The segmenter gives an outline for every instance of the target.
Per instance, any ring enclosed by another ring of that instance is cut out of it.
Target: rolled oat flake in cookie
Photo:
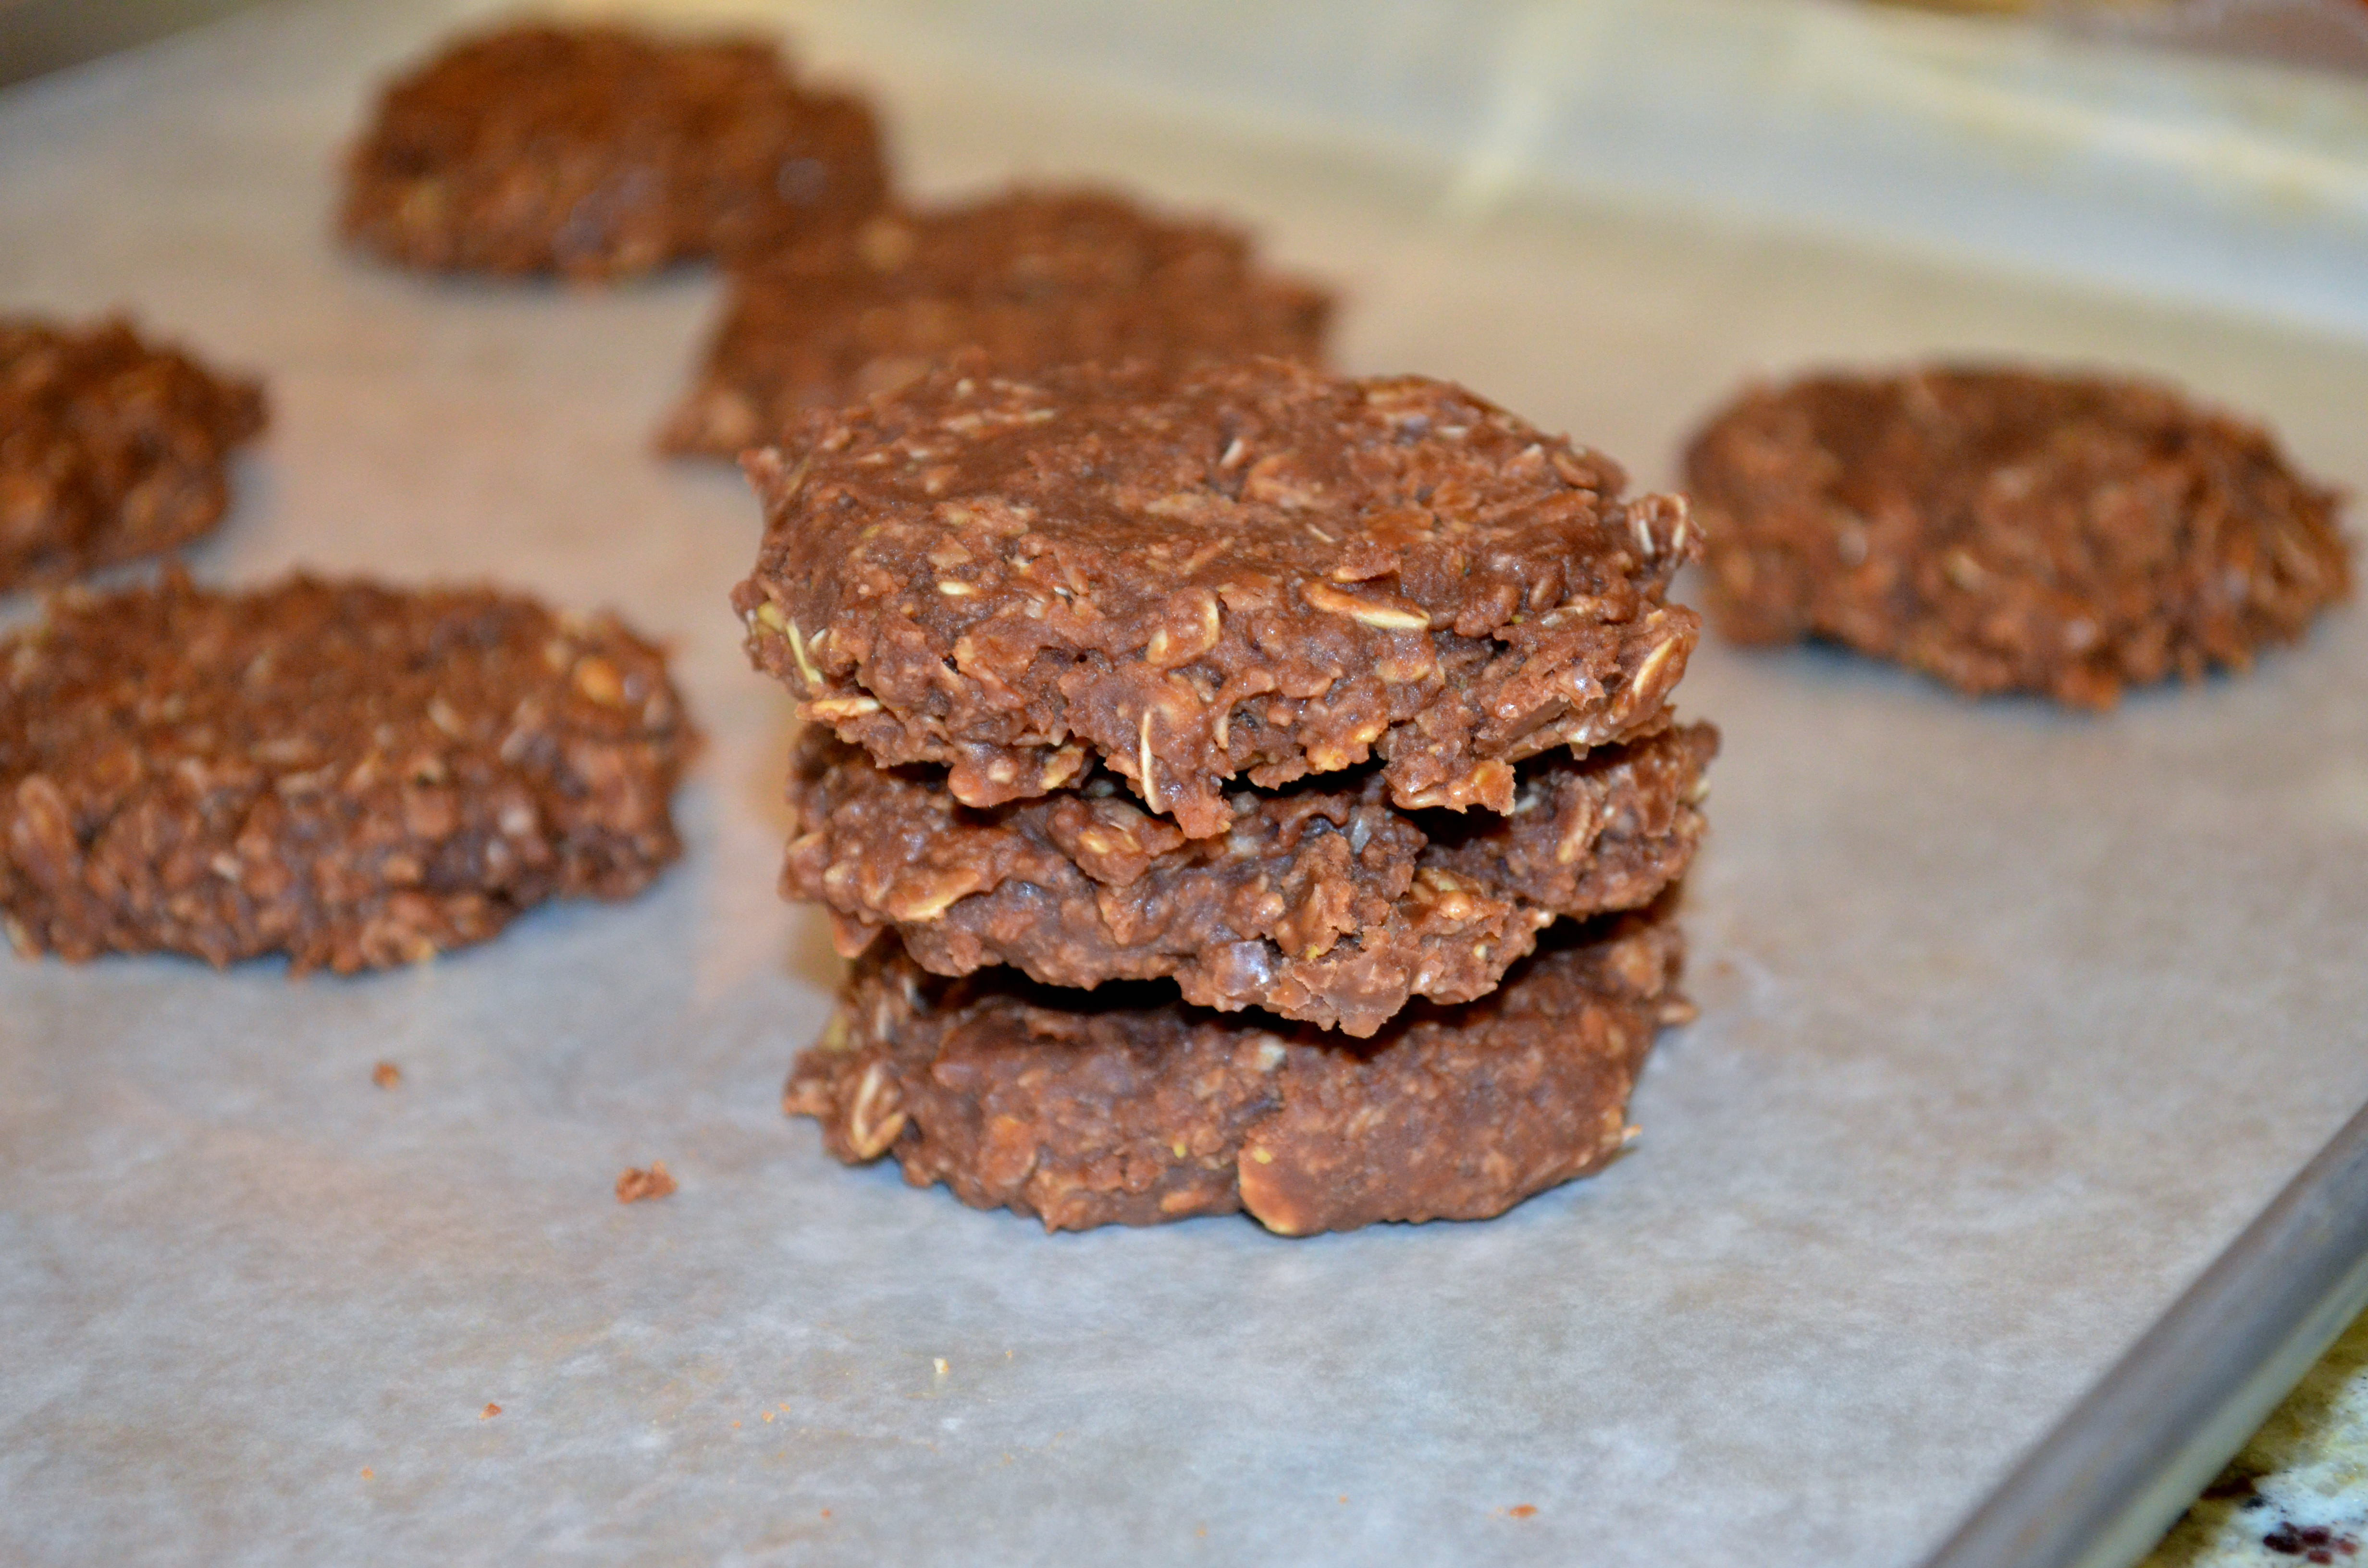
[[[617,27],[519,24],[464,39],[387,87],[366,133],[348,154],[342,230],[351,243],[411,268],[512,274],[557,273],[588,280],[638,274],[683,259],[754,255],[860,217],[884,199],[886,181],[875,119],[859,99],[800,86],[771,43],[752,39],[673,40]]]
[[[1227,833],[1198,841],[1141,809],[1106,771],[1090,772],[1079,789],[981,810],[959,806],[931,769],[883,769],[821,728],[805,731],[789,795],[800,823],[782,875],[784,895],[826,904],[844,955],[857,957],[890,925],[912,960],[941,975],[1009,962],[1046,984],[1090,987],[1116,979],[1173,977],[1187,1003],[1229,1010],[1249,1007],[1371,1037],[1415,996],[1461,1003],[1487,993],[1555,918],[1645,906],[1683,872],[1704,829],[1699,803],[1716,733],[1694,724],[1579,755],[1559,749],[1519,765],[1512,813],[1404,812],[1390,805],[1378,769],[1312,777],[1271,792],[1231,791]]]
[[[941,763],[955,798],[978,808],[1072,787],[1093,759],[1195,839],[1228,832],[1234,779],[1266,790],[1375,760],[1396,807],[1511,810],[1518,761],[1553,748],[1608,744],[1656,728],[1698,632],[1692,612],[1664,602],[1669,577],[1696,548],[1681,501],[1623,494],[1622,470],[1448,383],[1415,377],[1354,381],[1269,358],[1168,379],[1141,367],[1055,369],[1026,381],[994,379],[970,356],[867,405],[804,416],[783,447],[746,460],[768,520],[755,574],[735,594],[755,660],[800,696],[802,711],[887,765]]]
[[[954,350],[977,345],[996,374],[1026,376],[1060,363],[1139,359],[1169,371],[1262,353],[1318,363],[1332,301],[1326,291],[1259,267],[1247,234],[1212,221],[1159,215],[1113,193],[1088,188],[1016,189],[962,206],[881,213],[862,223],[764,257],[734,273],[731,301],[698,383],[661,437],[669,449],[728,456],[777,437],[804,409],[856,403],[908,383]]]
[[[523,910],[552,897],[633,895],[679,853],[668,801],[695,740],[658,650],[612,621],[556,615],[529,600],[488,590],[410,591],[299,577],[247,593],[203,591],[175,572],[157,585],[99,597],[74,590],[53,601],[44,620],[0,640],[0,913],[18,950],[86,960],[107,952],[179,952],[219,964],[284,952],[295,970],[352,971],[410,962],[491,937]]]
[[[821,1044],[799,1057],[784,1094],[788,1111],[819,1119],[829,1151],[851,1164],[893,1154],[913,1186],[944,1182],[964,1203],[1037,1215],[1049,1230],[1136,1224],[1246,1210],[1273,1232],[1296,1236],[1383,1221],[1490,1218],[1540,1190],[1601,1167],[1631,1140],[1625,1102],[1657,1028],[1692,1016],[1675,988],[1681,946],[1674,921],[1658,910],[1559,928],[1490,995],[1457,1007],[1414,1006],[1367,1043],[1256,1015],[1209,1014],[1141,984],[1082,993],[1038,987],[998,969],[954,982],[929,976],[889,943],[858,965]]]
[[[2125,687],[2249,666],[2258,646],[2299,639],[2316,614],[2351,592],[2349,545],[2337,526],[2338,495],[2296,472],[2263,430],[2143,381],[1989,368],[1940,368],[1884,375],[1823,374],[1744,394],[1697,435],[1685,459],[1689,488],[1709,540],[1713,609],[1726,635],[1752,643],[1821,637],[1923,670],[1970,694],[2031,691],[2082,707],[2110,707]]]
[[[84,329],[27,316],[0,316],[0,590],[60,582],[107,565],[169,551],[213,529],[228,506],[227,459],[265,428],[266,406],[260,383],[214,372],[181,352],[144,341],[126,321],[108,321]]]

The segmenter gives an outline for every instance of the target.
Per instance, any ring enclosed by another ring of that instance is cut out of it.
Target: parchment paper
[[[603,294],[422,281],[340,256],[326,241],[335,156],[375,75],[426,46],[458,11],[353,4],[265,8],[197,36],[0,95],[0,301],[77,313],[118,305],[270,381],[275,423],[199,574],[248,581],[298,563],[407,578],[497,576],[575,606],[611,605],[668,639],[712,746],[680,801],[689,856],[639,903],[546,910],[489,946],[399,974],[290,983],[278,965],[0,963],[0,1561],[36,1562],[1382,1562],[1899,1565],[1931,1545],[2368,1093],[2368,617],[2347,611],[2246,678],[2137,696],[2101,719],[1955,696],[1835,653],[1702,651],[1681,704],[1726,732],[1688,915],[1701,1023],[1665,1037],[1634,1105],[1644,1140],[1611,1170],[1493,1221],[1281,1242],[1238,1220],[1062,1237],[833,1162],[776,1104],[790,1056],[817,1030],[834,969],[817,920],[774,899],[789,699],[746,668],[724,594],[753,556],[757,519],[736,475],[648,453],[714,303],[700,274]],[[886,51],[848,61],[844,11],[808,26],[884,98],[915,182],[943,191],[1025,173],[1094,173],[1255,220],[1282,257],[1346,283],[1349,363],[1451,374],[1663,480],[1689,422],[1749,372],[1819,359],[1988,349],[2147,366],[2271,417],[2304,464],[2359,487],[2368,352],[1794,237],[1543,200],[1457,207],[1436,171]],[[621,1208],[612,1180],[661,1157],[682,1181],[674,1198]]]

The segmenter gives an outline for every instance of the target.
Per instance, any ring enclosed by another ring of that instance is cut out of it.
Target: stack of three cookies
[[[1697,806],[1715,733],[1669,713],[1698,625],[1665,591],[1696,545],[1679,500],[1623,495],[1620,469],[1447,384],[1414,377],[1360,381],[1265,359],[1182,376],[1087,366],[1006,381],[972,358],[861,407],[813,415],[748,463],[768,525],[756,572],[736,594],[754,658],[801,699],[785,892],[825,904],[852,975],[823,1040],[797,1061],[786,1096],[848,1162],[895,1154],[908,1179],[1069,1229],[1247,1210],[1272,1231],[1297,1235],[1383,1221],[1486,1217],[1608,1160],[1627,1142],[1626,1097],[1656,1028],[1684,1017],[1669,893],[1703,830]]]

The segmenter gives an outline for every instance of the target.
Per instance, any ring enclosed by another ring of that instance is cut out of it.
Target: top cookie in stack
[[[1195,839],[1228,829],[1225,788],[1238,778],[1263,790],[1377,758],[1397,807],[1512,810],[1515,762],[1555,746],[1594,746],[1638,735],[1657,722],[1698,635],[1698,617],[1664,600],[1669,579],[1695,545],[1681,500],[1621,496],[1625,476],[1609,459],[1543,434],[1452,385],[1413,376],[1360,381],[1262,360],[1203,372],[1169,389],[1135,369],[1055,370],[1027,383],[987,378],[957,362],[895,398],[820,415],[801,426],[789,451],[751,458],[768,525],[755,574],[735,596],[760,663],[803,699],[803,710],[885,764],[942,763],[954,797],[978,808],[1076,785],[1089,760],[1123,777],[1147,806]]]
[[[850,955],[894,926],[905,950],[869,965],[857,989],[898,997],[837,1033],[862,1074],[803,1065],[791,1099],[834,1123],[840,1153],[865,1158],[889,1148],[976,1200],[1014,1203],[1069,1224],[1242,1206],[1239,1177],[1165,1186],[1145,1169],[1101,1197],[1006,1191],[980,1173],[1011,1153],[987,1149],[950,1171],[953,1128],[916,1122],[921,1089],[892,1084],[891,1059],[920,1031],[951,1051],[977,997],[932,994],[911,966],[950,976],[1006,961],[1054,986],[1172,975],[1188,1003],[1296,1018],[1381,1042],[1343,1061],[1380,1063],[1417,1031],[1486,1066],[1513,1059],[1464,1046],[1490,1031],[1452,1006],[1396,1017],[1413,997],[1502,1010],[1543,959],[1523,961],[1554,920],[1645,906],[1681,872],[1702,828],[1694,804],[1715,737],[1668,714],[1699,622],[1665,593],[1695,544],[1681,501],[1624,494],[1619,467],[1446,383],[1413,377],[1357,381],[1267,358],[1173,377],[1145,366],[1055,369],[1024,382],[993,378],[970,358],[865,405],[808,415],[785,449],[748,459],[768,522],[756,573],[736,594],[757,662],[797,692],[810,732],[791,786],[802,830],[791,851],[787,891],[826,903]],[[1609,1155],[1641,1042],[1669,1003],[1675,935],[1656,936],[1609,1033],[1626,1069],[1594,1073],[1581,1142],[1440,1207],[1362,1171],[1358,1202],[1295,1201],[1284,1228],[1490,1211]],[[1071,1110],[1046,1120],[1023,1165],[1049,1170],[1083,1128],[1143,1138],[1204,1172],[1252,1147],[1235,1129],[1196,1155],[1190,1136]],[[1199,1040],[1212,1027],[1168,993],[1118,1005],[1144,1029]],[[1470,1167],[1486,1126],[1453,1119],[1452,1140],[1425,1135],[1422,1159]],[[1040,994],[1019,1007],[994,984],[993,1017],[1044,1019],[1083,1002]],[[1281,1023],[1223,1025],[1224,1051]],[[1181,1210],[1142,1210],[1152,1193],[1195,1194]],[[1609,972],[1563,955],[1554,974]]]

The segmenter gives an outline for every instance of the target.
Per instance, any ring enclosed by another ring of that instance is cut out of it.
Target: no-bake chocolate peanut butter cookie
[[[213,529],[228,506],[225,464],[232,451],[262,432],[267,413],[260,383],[216,373],[180,352],[144,342],[127,323],[115,320],[79,329],[29,316],[0,316],[0,590],[59,582],[100,567],[171,550]]]
[[[522,910],[552,897],[635,894],[679,853],[668,801],[695,740],[658,650],[611,621],[555,615],[531,601],[485,590],[410,591],[299,577],[252,593],[211,593],[172,573],[160,585],[101,597],[74,591],[53,602],[45,621],[0,640],[0,915],[19,951],[85,960],[105,952],[184,952],[216,963],[285,952],[295,969],[347,971],[418,960],[493,936]]]
[[[1245,1210],[1278,1233],[1302,1235],[1382,1221],[1487,1218],[1543,1189],[1601,1166],[1628,1142],[1625,1102],[1657,1028],[1691,1016],[1675,987],[1681,946],[1674,922],[1658,911],[1558,929],[1489,996],[1457,1007],[1414,1006],[1365,1044],[1257,1015],[1222,1015],[1185,1006],[1166,988],[1123,984],[1091,993],[1048,990],[997,969],[952,982],[929,975],[888,942],[859,965],[822,1043],[800,1056],[784,1095],[787,1110],[820,1119],[830,1152],[850,1164],[893,1153],[914,1186],[943,1181],[964,1203],[1037,1215],[1050,1230],[1146,1223]]]
[[[887,183],[875,119],[859,99],[800,86],[771,43],[757,40],[670,40],[609,26],[519,25],[462,40],[387,87],[371,125],[349,154],[342,229],[349,241],[400,265],[423,269],[605,278],[645,272],[679,260],[759,253],[861,217],[883,199]]]
[[[1923,670],[1971,694],[2030,690],[2082,707],[2110,707],[2124,687],[2248,666],[2259,645],[2298,639],[2317,611],[2350,593],[2349,547],[2336,526],[2337,495],[2297,473],[2264,431],[2146,381],[1966,367],[1875,376],[1829,374],[1748,392],[1708,424],[1686,454],[1688,486],[1709,540],[1713,610],[1725,634],[1750,643],[1822,637]]]
[[[661,436],[668,450],[729,455],[780,437],[803,410],[851,403],[908,384],[957,348],[978,346],[994,373],[1024,377],[1063,362],[1142,360],[1167,371],[1261,353],[1320,362],[1332,298],[1323,290],[1262,269],[1245,233],[1216,222],[1160,216],[1113,194],[1091,189],[1015,189],[979,202],[928,210],[891,212],[753,262],[736,273],[726,313],[696,386]]]
[[[1609,459],[1546,435],[1453,385],[1414,376],[1355,381],[1268,358],[1167,379],[1144,367],[1056,369],[1026,382],[995,378],[966,356],[890,398],[803,417],[784,447],[746,459],[768,521],[755,574],[735,594],[755,660],[801,697],[801,711],[886,764],[942,763],[955,798],[980,808],[1073,786],[1095,759],[1195,839],[1229,832],[1231,780],[1269,789],[1378,759],[1393,805],[1511,811],[1517,762],[1549,749],[1607,744],[1656,729],[1699,631],[1693,612],[1664,601],[1669,577],[1697,549],[1681,500],[1622,494],[1625,476]]]
[[[1271,792],[1231,791],[1227,832],[1197,841],[1143,810],[1099,768],[1077,790],[978,810],[954,802],[935,768],[886,769],[818,728],[804,733],[789,795],[800,826],[782,874],[785,896],[825,904],[845,957],[858,957],[891,925],[907,955],[933,972],[958,976],[994,963],[1014,964],[1046,984],[1089,987],[1116,979],[1173,978],[1187,1003],[1233,1011],[1248,1006],[1368,1037],[1416,996],[1457,1003],[1486,994],[1554,919],[1645,906],[1685,869],[1704,828],[1698,803],[1716,733],[1693,724],[1577,756],[1560,750],[1518,767],[1511,814],[1407,813],[1391,806],[1378,769],[1310,778]]]

